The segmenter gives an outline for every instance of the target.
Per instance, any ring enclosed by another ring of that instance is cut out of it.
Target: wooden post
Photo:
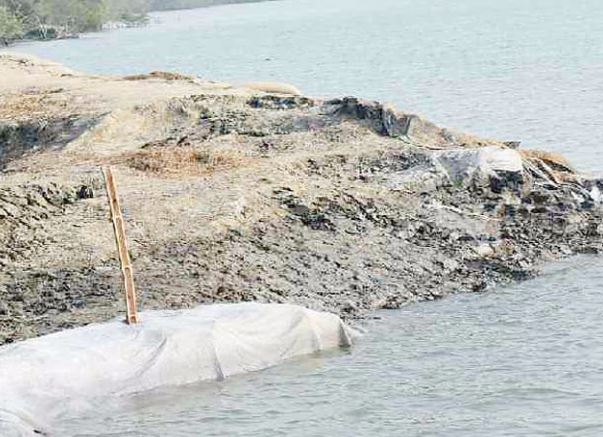
[[[119,198],[112,170],[110,167],[105,167],[103,171],[110,208],[111,217],[123,276],[127,315],[126,316],[126,323],[130,324],[134,324],[138,323],[138,319],[136,297],[136,293],[133,276],[133,271],[129,254],[124,221],[122,215]]]

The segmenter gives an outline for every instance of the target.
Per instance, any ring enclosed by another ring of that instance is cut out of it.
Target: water
[[[441,301],[416,304],[397,311],[379,313],[382,319],[370,323],[363,339],[351,350],[309,357],[264,371],[236,377],[220,382],[207,383],[144,394],[106,409],[74,418],[67,416],[57,435],[102,436],[313,436],[464,436],[603,435],[603,298],[600,285],[603,281],[603,259],[580,257],[554,265],[540,278],[482,295],[458,295]]]
[[[603,5],[600,0],[456,0],[286,0],[156,14],[152,26],[88,36],[82,39],[20,45],[17,49],[57,60],[84,71],[108,74],[122,74],[169,69],[224,81],[275,80],[293,83],[310,95],[323,96],[357,95],[391,102],[404,109],[422,114],[444,126],[504,140],[522,140],[526,146],[551,149],[566,154],[580,169],[603,173],[603,117]]]
[[[310,95],[329,96],[352,94],[392,102],[401,108],[421,113],[442,125],[502,139],[523,140],[525,145],[563,152],[581,169],[603,174],[603,117],[603,5],[597,0],[570,2],[563,0],[288,0],[284,1],[155,14],[152,26],[87,36],[82,39],[20,45],[17,50],[37,54],[92,73],[123,74],[157,70],[174,70],[225,81],[274,80],[294,83]],[[351,350],[305,358],[276,368],[223,381],[150,393],[97,408],[93,414],[66,413],[58,435],[183,436],[301,436],[446,435],[450,436],[603,435],[603,330],[602,259],[579,257],[552,266],[542,278],[481,295],[456,296],[440,301],[409,306],[400,311],[380,313],[382,320],[369,323],[367,335]]]

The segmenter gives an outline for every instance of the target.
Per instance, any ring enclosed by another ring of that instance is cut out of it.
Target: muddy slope
[[[0,344],[114,317],[123,311],[119,274],[100,166],[114,166],[128,225],[142,308],[178,308],[223,301],[292,302],[354,318],[379,308],[396,308],[410,301],[436,299],[452,292],[482,292],[497,283],[529,278],[543,262],[575,253],[599,253],[603,245],[601,194],[603,182],[578,176],[561,156],[516,150],[517,144],[477,138],[437,127],[423,118],[376,103],[347,97],[330,101],[242,88],[167,74],[141,75],[137,80],[86,76],[47,62],[15,55],[0,55],[0,74],[7,79],[0,88]]]

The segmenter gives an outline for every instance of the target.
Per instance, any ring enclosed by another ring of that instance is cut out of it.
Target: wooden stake
[[[138,324],[138,319],[136,297],[136,293],[133,276],[133,271],[129,254],[124,221],[122,215],[120,203],[115,181],[111,167],[105,167],[103,171],[110,208],[111,217],[120,261],[124,285],[127,315],[126,316],[126,323],[131,324]]]

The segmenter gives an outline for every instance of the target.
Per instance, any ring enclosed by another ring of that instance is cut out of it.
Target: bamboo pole
[[[126,323],[131,324],[137,324],[139,321],[137,311],[136,292],[134,282],[133,271],[130,258],[125,228],[125,223],[122,215],[119,197],[111,167],[104,167],[103,171],[110,208],[111,219],[113,226],[120,262],[124,286],[126,306]]]

